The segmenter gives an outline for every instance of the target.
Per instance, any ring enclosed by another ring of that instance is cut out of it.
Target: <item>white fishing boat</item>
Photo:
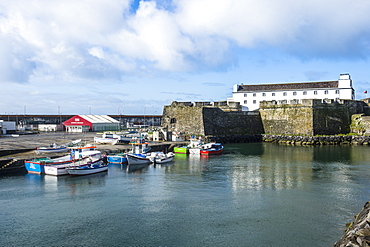
[[[79,159],[73,159],[72,162],[63,164],[53,165],[45,165],[44,167],[44,171],[46,175],[55,175],[53,176],[67,175],[68,173],[67,169],[69,168],[85,166],[103,159],[103,156],[101,152],[97,150],[92,150],[94,151],[86,151],[82,153],[79,157]]]
[[[152,162],[149,157],[145,154],[138,154],[128,153],[127,156],[127,161],[129,165],[133,165],[150,164]]]
[[[69,150],[67,146],[62,145],[58,145],[54,143],[47,147],[38,147],[35,151],[35,153],[39,154],[44,153],[56,153],[65,152],[69,152]]]
[[[171,152],[167,153],[161,152],[152,152],[149,154],[148,155],[152,163],[159,164],[171,162],[174,159],[175,155],[175,154]]]
[[[113,145],[117,144],[119,140],[115,138],[107,138],[101,137],[102,138],[97,137],[94,137],[94,142],[100,144],[108,144]]]
[[[132,149],[127,155],[127,159],[128,165],[148,164],[152,163],[149,157],[146,153],[150,150],[149,143],[143,138],[133,138],[131,142],[129,143],[132,145]]]
[[[103,172],[108,170],[108,165],[106,164],[101,160],[99,160],[99,161],[88,164],[84,166],[78,167],[67,168],[68,173],[71,175],[87,175],[96,173]]]

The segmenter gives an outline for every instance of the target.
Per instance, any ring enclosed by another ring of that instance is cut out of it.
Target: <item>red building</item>
[[[116,120],[106,115],[77,115],[73,117],[62,123],[65,127],[67,132],[85,132],[92,131],[96,132],[101,131],[115,131],[119,130],[119,121]]]

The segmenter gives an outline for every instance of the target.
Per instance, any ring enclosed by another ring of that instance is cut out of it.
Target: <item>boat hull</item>
[[[44,166],[44,171],[46,175],[55,175],[53,176],[67,175],[68,173],[67,168],[66,170],[67,166],[52,166],[46,165],[48,166]]]
[[[214,155],[221,154],[223,150],[224,149],[221,149],[217,150],[200,150],[200,154],[203,155]]]
[[[202,149],[199,148],[190,148],[189,150],[189,154],[193,154],[198,155],[200,154],[200,150]]]
[[[71,151],[66,147],[54,148],[41,148],[43,147],[39,148],[35,151],[37,154],[46,153],[56,153],[67,152]]]
[[[122,155],[108,155],[107,158],[108,163],[118,164],[127,163],[127,159],[125,155],[124,156]]]
[[[167,163],[173,161],[174,156],[170,156],[172,157],[168,157],[161,159],[155,159],[155,163],[160,164]]]
[[[173,153],[174,151],[174,153],[187,154],[189,153],[188,147],[174,147]]]
[[[44,174],[45,172],[45,171],[44,167],[47,165],[57,165],[68,164],[72,163],[72,160],[69,155],[64,157],[55,159],[51,159],[47,162],[43,161],[25,161],[24,164],[26,169],[28,173],[37,174]]]
[[[140,154],[127,154],[127,161],[129,165],[133,165],[150,164],[151,162],[151,161],[146,155]]]
[[[106,171],[108,170],[108,166],[104,165],[106,166],[96,167],[92,167],[94,168],[88,167],[71,168],[67,169],[67,170],[70,175],[79,176],[84,175],[88,175],[97,173]]]

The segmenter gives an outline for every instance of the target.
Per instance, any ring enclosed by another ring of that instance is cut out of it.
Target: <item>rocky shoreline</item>
[[[349,246],[356,247],[361,247],[370,246],[370,202],[366,202],[366,203],[360,213],[355,216],[355,220],[347,225],[347,229],[345,233],[340,240],[335,243],[333,247],[345,247]]]
[[[261,136],[263,142],[269,142],[290,145],[311,145],[315,146],[320,145],[370,145],[370,137],[368,136],[345,135],[325,136],[306,136],[284,135],[277,135],[265,134]]]

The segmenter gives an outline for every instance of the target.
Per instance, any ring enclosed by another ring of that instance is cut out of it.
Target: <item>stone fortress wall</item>
[[[370,134],[370,112],[369,103],[364,101],[346,100],[339,100],[301,99],[303,100],[279,101],[265,101],[261,102],[259,111],[249,112],[241,111],[240,103],[230,102],[172,102],[171,105],[164,107],[162,122],[162,126],[169,131],[175,131],[183,133],[186,136],[196,135],[201,136],[213,136],[222,137],[271,134],[278,135],[300,135],[305,136],[345,134],[352,133],[356,131],[361,134]]]

